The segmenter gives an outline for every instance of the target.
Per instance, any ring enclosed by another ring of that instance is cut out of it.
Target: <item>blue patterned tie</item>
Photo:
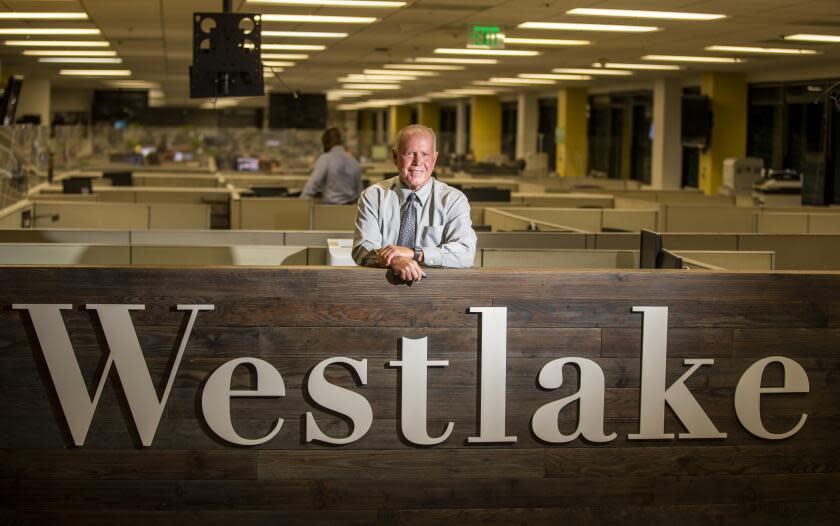
[[[412,192],[406,199],[403,212],[401,218],[401,222],[397,244],[401,246],[413,249],[415,247],[416,229],[416,210],[413,204],[417,196]]]

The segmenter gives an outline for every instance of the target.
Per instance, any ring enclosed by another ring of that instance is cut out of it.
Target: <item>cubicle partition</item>
[[[0,267],[0,342],[4,396],[0,397],[2,517],[7,523],[70,524],[171,524],[225,522],[232,524],[584,524],[834,524],[840,461],[837,434],[840,424],[840,274],[647,271],[429,270],[429,278],[412,287],[390,285],[378,269],[140,268]]]

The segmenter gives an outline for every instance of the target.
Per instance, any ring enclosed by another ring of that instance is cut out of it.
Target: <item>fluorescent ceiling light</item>
[[[345,7],[352,8],[356,7],[391,8],[397,8],[406,5],[406,2],[398,1],[359,0],[358,0],[247,0],[247,3],[267,4],[288,5],[318,6],[339,7]]]
[[[326,49],[326,45],[308,45],[286,44],[262,44],[260,49],[267,50],[291,50],[304,51],[320,51]]]
[[[296,64],[294,62],[284,61],[262,61],[262,65],[274,68],[279,67],[292,67]]]
[[[646,55],[640,58],[644,60],[665,61],[712,63],[740,63],[745,62],[745,60],[731,57],[715,57],[693,56],[663,55]]]
[[[28,56],[55,56],[59,57],[63,56],[72,57],[80,57],[84,56],[99,57],[109,57],[116,56],[116,51],[110,50],[24,50],[21,54]]]
[[[280,73],[284,71],[284,68],[278,67],[271,67],[263,70],[263,77],[266,78],[276,78],[275,74]]]
[[[390,69],[398,69],[415,70],[419,69],[424,70],[451,71],[457,71],[466,69],[462,66],[448,65],[420,64],[386,64],[382,67]]]
[[[588,45],[592,43],[587,40],[554,39],[527,38],[508,37],[504,37],[504,44],[524,44],[533,45],[556,46],[573,46]]]
[[[385,83],[394,83],[398,84],[404,81],[416,80],[412,77],[390,77],[370,76],[358,75],[356,76],[346,76],[337,78],[338,82],[347,83],[371,82],[378,83],[378,82]]]
[[[261,54],[261,59],[268,59],[291,60],[304,60],[309,58],[309,55],[305,54],[292,54],[274,53],[270,53],[266,54]]]
[[[342,89],[374,90],[394,90],[401,89],[401,86],[397,84],[343,84]]]
[[[840,43],[840,35],[812,34],[796,34],[792,35],[788,35],[783,38],[786,40],[817,42]]]
[[[427,71],[413,71],[409,70],[401,71],[396,71],[385,69],[365,69],[362,73],[369,75],[399,75],[422,76],[437,76],[438,73]]]
[[[95,28],[0,28],[0,34],[11,35],[100,35],[100,30]]]
[[[563,23],[541,22],[526,22],[518,25],[517,27],[525,29],[540,29],[555,30],[578,31],[624,32],[648,32],[660,30],[658,27],[648,26],[617,25],[599,24]]]
[[[153,89],[149,90],[148,95],[151,98],[164,98],[165,96],[164,92],[158,89]]]
[[[551,71],[557,73],[592,75],[628,76],[634,74],[630,71],[613,69],[587,68],[556,68]]]
[[[413,60],[417,62],[436,63],[468,64],[498,64],[498,59],[487,59],[465,58],[448,58],[426,57],[418,57]]]
[[[591,80],[591,76],[587,75],[559,74],[519,74],[518,77],[526,79],[537,79],[560,80]]]
[[[44,63],[113,63],[111,64],[122,63],[122,58],[106,57],[44,57],[38,59],[39,62]]]
[[[566,14],[577,15],[602,16],[613,17],[642,18],[681,20],[687,20],[704,21],[720,19],[726,17],[726,15],[720,14],[697,13],[681,12],[655,11],[640,10],[609,9],[577,8],[566,11]]]
[[[462,95],[495,95],[498,90],[492,89],[458,88],[460,89],[448,89],[444,90],[444,93],[448,93]]]
[[[708,51],[713,51],[730,52],[771,54],[806,55],[812,55],[817,54],[817,51],[808,49],[778,48],[753,47],[747,46],[711,45],[704,49]]]
[[[591,64],[593,68],[609,68],[631,70],[679,70],[683,69],[680,65],[660,64],[648,64],[626,63],[596,63]]]
[[[85,12],[2,12],[0,15],[0,20],[83,20],[89,18]]]
[[[108,47],[109,43],[106,41],[46,41],[24,40],[7,40],[3,43],[8,46],[35,47]]]
[[[307,38],[343,38],[348,36],[348,33],[340,32],[318,32],[296,31],[286,31],[262,30],[261,35],[264,37],[268,36],[271,37]]]
[[[511,78],[493,77],[495,78],[490,78],[488,82],[492,84],[554,84],[557,83],[553,80],[545,79],[523,78]]]
[[[120,70],[98,69],[63,69],[58,72],[62,75],[73,76],[131,76],[131,70]]]
[[[116,80],[112,81],[106,81],[104,84],[111,87],[135,89],[152,89],[159,88],[160,84],[157,82],[138,80]]]
[[[433,53],[442,54],[453,54],[476,55],[507,56],[536,56],[542,53],[538,51],[528,50],[508,50],[486,49],[456,48],[436,48]]]
[[[286,22],[309,23],[331,23],[354,24],[367,24],[375,22],[379,19],[375,17],[360,17],[338,16],[303,15],[281,14],[263,14],[261,17],[263,22]]]

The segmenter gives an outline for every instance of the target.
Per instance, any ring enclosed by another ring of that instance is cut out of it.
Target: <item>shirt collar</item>
[[[425,206],[426,203],[431,193],[434,182],[434,177],[430,177],[429,181],[421,188],[415,192],[421,206]],[[397,188],[400,207],[404,204],[407,198],[413,191],[402,185],[402,184],[398,176],[396,188]]]

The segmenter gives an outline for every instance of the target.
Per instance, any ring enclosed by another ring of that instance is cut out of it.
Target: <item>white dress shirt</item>
[[[415,245],[423,250],[424,265],[432,267],[445,267],[464,268],[473,266],[476,247],[476,235],[471,226],[470,206],[463,192],[431,177],[422,188],[415,192],[418,198],[414,202],[417,212],[417,224]],[[352,254],[358,265],[377,266],[376,252],[385,246],[397,243],[399,233],[402,208],[411,190],[402,186],[398,176],[370,186],[362,194],[358,203]]]

